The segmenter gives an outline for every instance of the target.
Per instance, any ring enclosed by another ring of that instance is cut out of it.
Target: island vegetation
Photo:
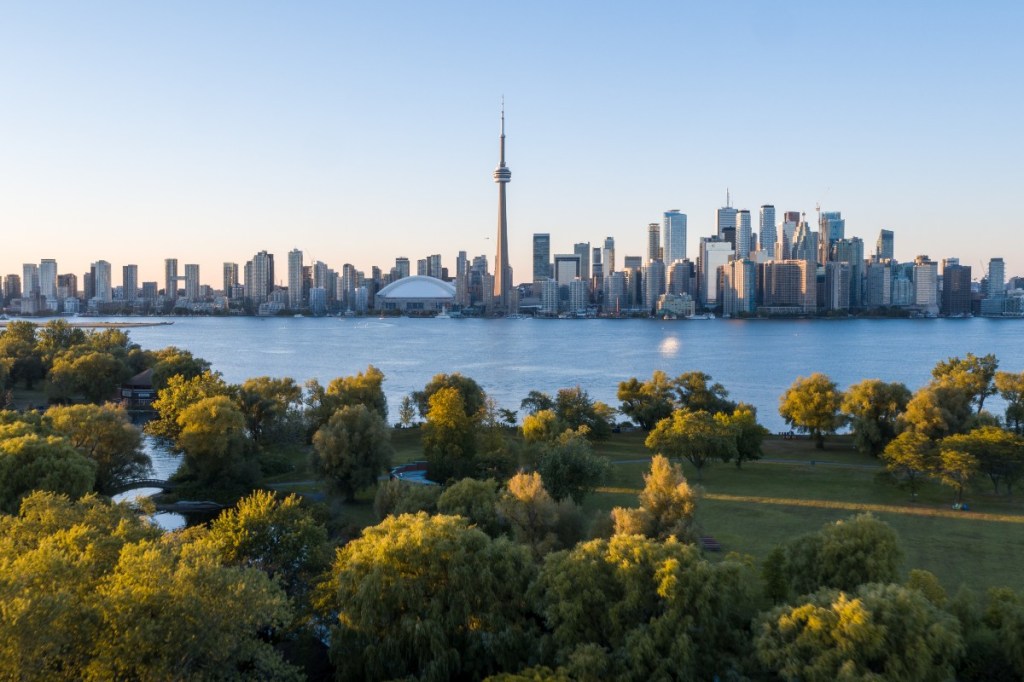
[[[549,394],[532,390],[515,411],[497,406],[471,377],[440,373],[390,415],[378,368],[322,384],[268,376],[230,385],[208,363],[179,349],[142,350],[120,330],[82,331],[57,321],[41,327],[14,321],[0,340],[0,677],[7,679],[155,679],[834,680],[1007,680],[1024,678],[1024,586],[1018,568],[1024,553],[1024,506],[1014,491],[1024,474],[1024,374],[1000,371],[994,355],[952,357],[935,365],[930,382],[917,390],[871,378],[843,390],[821,373],[798,378],[780,398],[779,413],[796,433],[771,434],[758,424],[756,411],[698,369],[673,378],[662,372],[618,384],[618,406],[602,404],[577,385]],[[171,496],[217,500],[228,507],[210,522],[164,533],[149,520],[150,502],[112,503],[110,496],[148,475],[143,438],[158,438],[183,456]],[[124,380],[150,369],[158,396],[142,429],[114,399]],[[388,476],[390,468],[419,461],[427,476],[421,483]],[[985,410],[986,398],[999,394],[1006,405],[1002,415]]]

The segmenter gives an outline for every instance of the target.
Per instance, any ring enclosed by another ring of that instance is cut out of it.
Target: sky
[[[768,202],[782,211],[842,211],[848,236],[860,236],[871,254],[880,228],[892,229],[897,259],[959,257],[979,278],[990,257],[1004,257],[1008,276],[1024,274],[1024,213],[1015,206],[1023,185],[1024,3],[1016,2],[573,2],[115,2],[89,2],[3,2],[0,24],[0,274],[21,273],[21,263],[56,257],[60,272],[84,273],[95,260],[111,261],[117,285],[122,264],[138,264],[140,280],[162,281],[163,258],[201,264],[202,281],[219,288],[223,261],[243,263],[262,249],[275,254],[284,281],[287,252],[294,248],[339,270],[347,262],[362,270],[437,253],[453,272],[458,250],[494,259],[498,192],[491,175],[497,163],[500,101],[506,106],[509,244],[515,282],[532,280],[531,234],[550,232],[553,252],[571,252],[574,243],[615,237],[617,256],[645,254],[646,226],[673,208],[688,214],[688,256],[696,258],[699,237],[711,234],[728,188],[734,207],[752,210]]]

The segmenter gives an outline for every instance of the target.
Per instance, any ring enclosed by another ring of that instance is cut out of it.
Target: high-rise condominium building
[[[735,244],[737,259],[744,259],[748,258],[751,250],[751,235],[752,229],[750,212],[746,209],[742,209],[737,212],[736,217]]]
[[[111,302],[113,290],[111,274],[111,264],[103,259],[92,264],[91,271],[93,277],[94,297],[98,302]]]
[[[23,265],[22,281],[23,297],[27,298],[40,293],[40,285],[39,266],[34,263],[27,263]]]
[[[535,283],[542,282],[552,276],[551,264],[550,233],[535,233],[533,236],[533,280]]]
[[[303,288],[302,284],[303,262],[303,252],[297,248],[290,251],[288,255],[288,307],[292,310],[301,310],[303,303]]]
[[[48,301],[56,301],[57,267],[56,259],[42,259],[39,268],[39,282],[40,296]]]
[[[606,237],[604,241],[603,250],[603,258],[602,260],[604,273],[606,276],[615,271],[615,243],[613,237]]]
[[[763,304],[767,307],[795,308],[802,312],[813,312],[817,307],[816,267],[807,260],[784,260],[780,259],[761,264],[762,272],[761,276]]]
[[[723,315],[735,316],[754,312],[756,305],[757,281],[757,269],[755,263],[748,258],[738,258],[729,261],[721,267],[722,273],[722,291],[720,295]]]
[[[660,225],[657,223],[649,223],[647,230],[647,254],[646,258],[648,261],[657,260],[662,260],[660,238]]]
[[[767,258],[771,259],[775,257],[775,249],[777,241],[776,214],[774,205],[767,204],[760,206],[759,215],[759,227],[758,232],[760,244],[759,249],[767,254]]]
[[[665,211],[663,218],[663,251],[664,259],[667,265],[686,259],[687,223],[687,216],[676,209]]]
[[[129,264],[122,267],[122,288],[124,300],[129,302],[137,300],[138,295],[138,266],[134,264]]]
[[[712,308],[718,304],[718,268],[726,264],[734,254],[732,246],[729,242],[715,237],[710,238],[702,238],[700,244],[700,252],[699,295],[701,304],[705,307]]]
[[[237,263],[227,262],[223,262],[223,292],[225,297],[232,298],[234,288],[239,284],[239,271]]]
[[[401,279],[410,276],[411,272],[410,260],[405,257],[397,257],[395,261],[395,265],[396,279]]]
[[[590,260],[591,251],[589,242],[584,243],[578,243],[574,244],[573,252],[580,257],[581,267],[581,272],[580,277],[589,284],[592,274]]]
[[[656,305],[659,298],[666,290],[666,270],[664,261],[660,259],[649,260],[643,271],[643,285],[644,289],[643,300],[643,307],[648,310],[652,310]]]
[[[556,254],[554,257],[554,270],[555,278],[560,286],[567,286],[573,279],[581,278],[582,274],[582,264],[579,254],[572,254]]]
[[[165,259],[165,274],[164,278],[165,288],[165,297],[174,300],[177,296],[177,291],[179,278],[178,273],[178,260],[175,258]]]
[[[960,316],[971,314],[972,309],[971,276],[971,266],[960,265],[958,258],[947,258],[942,260],[942,288],[940,310],[943,315]]]
[[[264,250],[257,253],[245,266],[245,296],[253,305],[258,305],[267,301],[270,294],[273,290],[274,280],[274,259],[273,255]]]
[[[894,259],[894,234],[892,230],[881,229],[876,242],[876,254],[879,259]]]
[[[1005,287],[1005,266],[1003,258],[991,258],[989,262],[987,281],[986,297],[991,299],[1004,298],[1006,294]]]
[[[925,308],[932,312],[938,313],[938,263],[931,261],[927,255],[919,255],[915,260],[913,269],[914,305],[920,307]]]
[[[185,298],[191,301],[196,301],[201,300],[200,283],[200,268],[198,264],[187,264],[184,266],[185,276]]]
[[[845,237],[845,220],[842,219],[841,212],[821,212],[819,220],[819,232],[818,236],[819,246],[818,262],[821,263],[828,261],[832,246],[835,242]]]

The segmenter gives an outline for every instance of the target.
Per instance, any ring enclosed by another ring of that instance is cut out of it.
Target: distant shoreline
[[[91,329],[126,328],[134,328],[173,325],[174,321],[144,322],[82,322],[75,321],[67,323],[73,328]],[[18,318],[0,321],[0,326],[5,328],[10,322],[17,321],[27,321],[32,322],[32,318]],[[39,324],[34,321],[33,324]]]

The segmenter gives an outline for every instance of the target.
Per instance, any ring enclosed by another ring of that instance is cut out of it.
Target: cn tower
[[[509,264],[508,249],[506,204],[506,184],[510,182],[511,172],[505,162],[504,104],[502,99],[501,115],[500,158],[499,164],[493,174],[494,180],[499,186],[497,252],[495,261],[494,294],[495,303],[498,309],[505,311],[509,304],[509,292],[512,286],[512,272]]]

